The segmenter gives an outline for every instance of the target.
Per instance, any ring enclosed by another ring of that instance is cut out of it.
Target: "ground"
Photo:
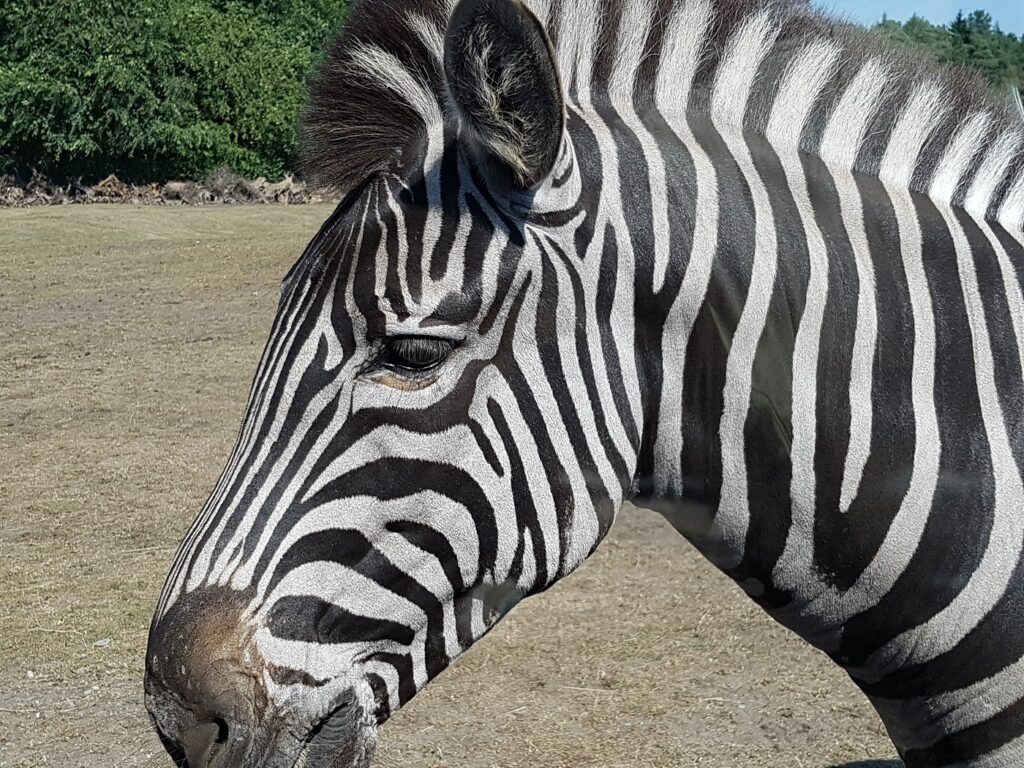
[[[141,701],[142,660],[149,618],[175,547],[212,486],[228,454],[274,308],[279,280],[330,211],[322,205],[199,209],[74,206],[0,212],[0,768],[171,766],[151,732]],[[894,752],[875,714],[849,680],[826,659],[770,620],[652,513],[626,509],[609,539],[580,571],[543,595],[530,599],[384,727],[378,763],[386,768],[681,768],[697,766],[822,768],[858,760],[885,767]]]

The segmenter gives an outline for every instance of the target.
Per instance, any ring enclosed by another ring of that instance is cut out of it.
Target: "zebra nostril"
[[[217,732],[213,743],[217,745],[222,745],[227,743],[229,736],[229,728],[227,722],[222,718],[214,718],[213,724],[217,727]]]
[[[228,743],[231,736],[231,730],[226,720],[220,717],[216,717],[209,721],[196,724],[183,734],[181,740],[187,759],[186,765],[190,768],[214,768],[220,765],[220,761],[228,749]]]

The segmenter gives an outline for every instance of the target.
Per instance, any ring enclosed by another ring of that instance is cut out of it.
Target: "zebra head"
[[[146,662],[146,705],[169,752],[192,768],[239,766],[364,766],[371,759],[377,726],[479,638],[523,597],[542,590],[579,565],[603,538],[634,481],[643,430],[630,272],[618,260],[608,217],[594,234],[594,170],[579,161],[573,144],[598,139],[567,111],[554,51],[542,24],[518,0],[463,0],[454,8],[395,15],[395,29],[381,29],[381,14],[357,5],[315,88],[309,123],[323,123],[324,167],[348,193],[283,282],[277,316],[255,379],[236,447],[212,495],[180,546],[153,620]],[[577,241],[585,227],[595,248],[581,254]],[[418,51],[419,67],[402,59]]]

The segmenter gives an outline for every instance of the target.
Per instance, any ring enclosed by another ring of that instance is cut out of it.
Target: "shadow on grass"
[[[864,761],[859,761],[851,762],[829,766],[829,768],[905,768],[903,762],[898,760],[868,760]]]

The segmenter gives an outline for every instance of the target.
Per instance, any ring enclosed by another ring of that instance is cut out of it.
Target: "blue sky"
[[[880,20],[884,12],[894,19],[902,21],[916,14],[936,23],[943,24],[948,23],[960,9],[968,12],[979,9],[989,12],[1005,31],[1021,35],[1024,31],[1024,0],[815,0],[816,4],[860,23],[870,23]]]

